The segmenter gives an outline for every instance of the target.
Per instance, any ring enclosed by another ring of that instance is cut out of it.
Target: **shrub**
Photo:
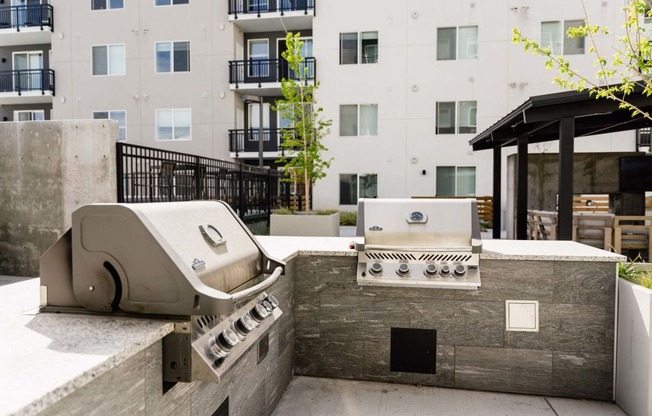
[[[357,223],[357,212],[351,211],[341,211],[340,214],[340,225],[345,226],[355,226]]]
[[[652,270],[642,270],[636,267],[636,259],[635,259],[626,264],[620,263],[618,265],[618,275],[619,277],[636,284],[640,285],[649,289],[652,289]],[[638,256],[637,259],[641,259]]]

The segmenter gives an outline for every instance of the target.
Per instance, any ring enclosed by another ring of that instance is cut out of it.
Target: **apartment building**
[[[16,120],[109,118],[119,121],[120,141],[258,164],[261,116],[264,165],[273,166],[280,153],[280,129],[291,127],[272,107],[281,96],[280,79],[293,76],[282,59],[286,31],[301,32],[308,82],[319,81],[318,100],[333,125],[325,141],[332,164],[325,178],[314,187],[314,207],[353,210],[359,197],[408,197],[418,195],[461,196],[491,194],[492,152],[472,152],[468,141],[533,95],[559,91],[551,82],[554,73],[544,69],[543,61],[512,44],[512,27],[519,27],[526,35],[542,41],[587,73],[595,72],[588,44],[566,38],[564,30],[585,18],[581,1],[490,0],[482,1],[404,0],[86,0],[12,0],[0,8],[0,117],[7,121]],[[638,148],[635,131],[576,140],[576,151],[631,151]],[[620,29],[623,0],[584,2],[593,23]],[[556,152],[556,142],[531,145],[532,152]],[[598,38],[598,46],[609,54],[611,40]]]

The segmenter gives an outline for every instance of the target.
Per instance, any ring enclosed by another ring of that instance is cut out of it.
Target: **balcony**
[[[228,11],[230,21],[238,26],[245,33],[261,32],[284,31],[294,31],[312,28],[312,20],[315,14],[315,4],[316,0],[229,0]]]
[[[258,140],[259,134],[259,129],[233,129],[229,131],[229,149],[232,157],[241,158],[258,158],[259,146]],[[273,158],[275,159],[284,155],[286,150],[280,145],[282,137],[282,129],[273,129],[265,128],[263,131],[263,153],[264,158]]]
[[[52,103],[52,98],[55,94],[55,87],[54,70],[50,69],[36,69],[32,70],[0,71],[0,105],[13,104],[27,104]]]
[[[280,95],[281,79],[298,79],[297,75],[289,69],[286,61],[277,59],[262,59],[258,60],[229,61],[229,81],[231,90],[235,90],[245,94],[253,94],[265,96]],[[310,82],[314,82],[316,75],[316,61],[314,57],[306,57],[303,66],[303,71],[306,76],[306,81]]]
[[[38,5],[16,6],[0,8],[0,46],[39,44],[47,44],[51,43],[51,36],[53,29],[53,5],[45,4]]]

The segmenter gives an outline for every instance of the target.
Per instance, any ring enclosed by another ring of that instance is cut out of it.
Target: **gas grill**
[[[360,199],[358,206],[357,236],[364,237],[364,244],[355,244],[358,251],[357,281],[359,285],[460,289],[477,289],[480,285],[479,257],[482,249],[477,204],[475,199]]]
[[[175,321],[175,331],[163,340],[164,381],[173,382],[198,380],[219,382],[221,376],[251,347],[266,336],[270,327],[282,314],[278,300],[266,292],[283,273],[284,263],[269,257],[229,206],[221,201],[194,201],[188,202],[137,204],[92,204],[80,208],[72,214],[72,228],[41,257],[41,284],[45,304],[41,312],[103,313],[169,319]]]

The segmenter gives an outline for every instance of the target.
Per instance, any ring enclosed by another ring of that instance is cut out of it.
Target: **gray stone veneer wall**
[[[278,298],[283,315],[272,326],[269,333],[269,352],[264,360],[257,364],[258,352],[255,347],[250,349],[232,371],[218,383],[195,382],[189,383],[178,383],[166,393],[162,393],[162,341],[158,342],[130,358],[117,367],[77,390],[44,411],[40,415],[72,416],[109,415],[211,416],[225,399],[229,397],[229,410],[231,415],[267,415],[271,414],[292,378],[293,372],[294,317],[293,308],[293,289],[294,263],[289,261],[286,268],[286,274],[268,291]]]
[[[300,375],[355,379],[471,389],[605,400],[612,400],[616,263],[546,261],[481,260],[482,287],[478,291],[358,286],[356,282],[356,257],[323,257],[299,257],[296,267],[295,296],[296,331],[295,342],[295,374]],[[390,372],[390,331],[391,327],[437,329],[437,351],[436,374],[423,374]],[[505,300],[539,300],[539,332],[505,332]]]

